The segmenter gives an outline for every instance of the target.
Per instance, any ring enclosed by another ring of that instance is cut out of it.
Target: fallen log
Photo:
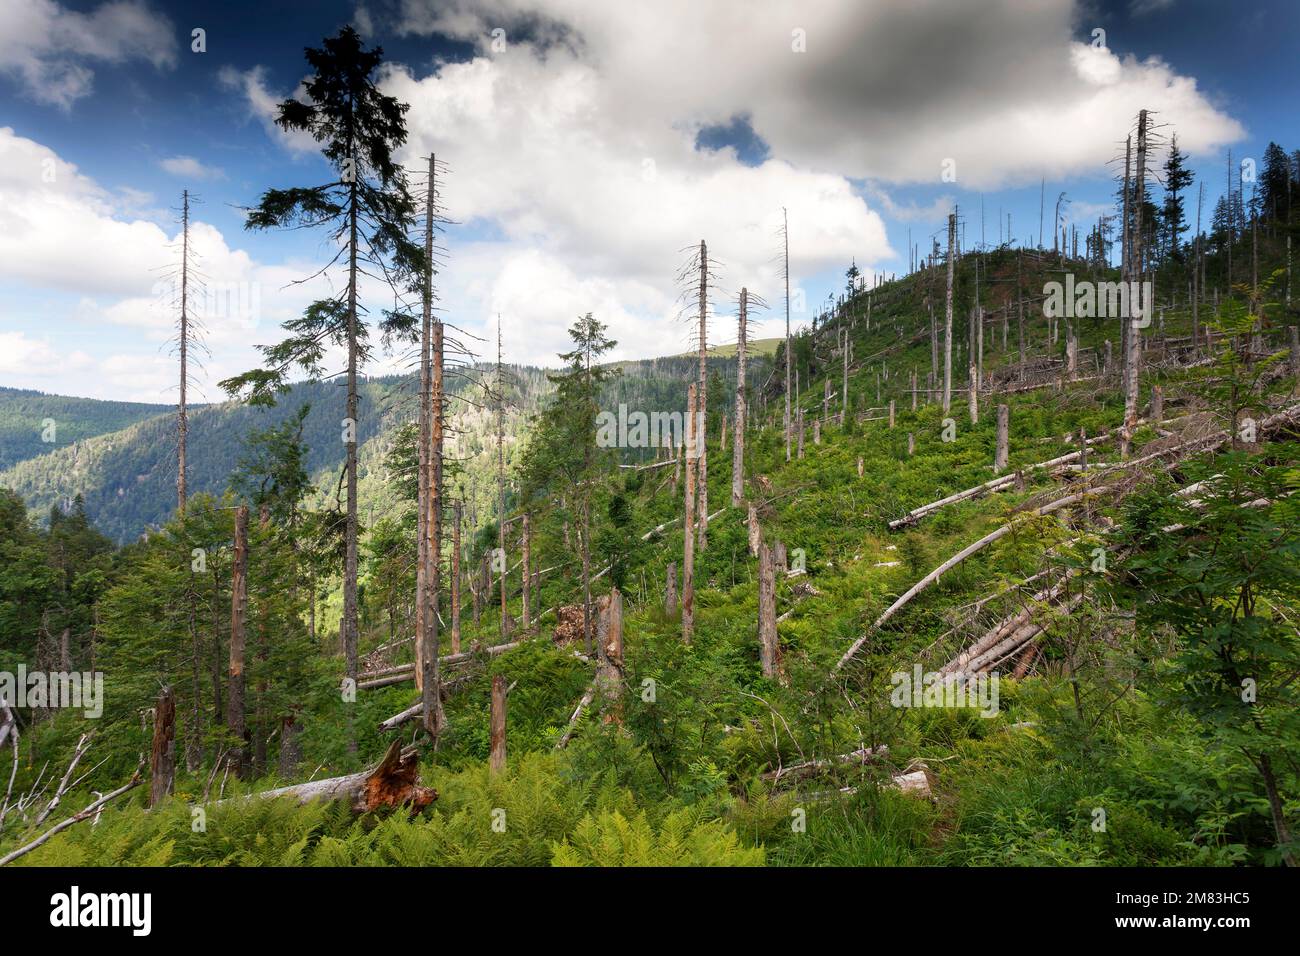
[[[372,769],[348,775],[284,787],[237,799],[248,799],[253,796],[262,799],[291,798],[303,805],[317,800],[348,801],[354,813],[365,813],[384,807],[409,806],[413,817],[439,797],[435,790],[419,785],[418,751],[413,748],[403,751],[398,740],[393,740],[383,759]]]
[[[357,686],[359,690],[380,688],[411,680],[414,676],[414,663],[409,663],[377,672],[374,678],[359,682]],[[472,649],[471,650],[440,657],[439,662],[440,667],[454,666],[471,661],[481,651]],[[514,641],[507,643],[489,646],[480,650],[492,657],[521,646],[524,641]]]
[[[833,767],[851,764],[865,765],[871,760],[882,756],[888,753],[887,744],[874,748],[866,747],[831,758],[811,760],[765,772],[759,776],[762,780],[775,784],[787,778],[799,780],[815,775]]]
[[[881,614],[866,633],[853,643],[832,669],[832,673],[838,672],[853,658],[866,642],[868,637],[915,597],[939,580],[943,573],[955,567],[971,556],[1010,533],[1015,524],[1010,523],[1003,525],[969,545],[937,567],[914,585]],[[1029,514],[1042,516],[1077,503],[1090,495],[1098,494],[1109,489],[1101,488],[1070,494],[1032,510]]]

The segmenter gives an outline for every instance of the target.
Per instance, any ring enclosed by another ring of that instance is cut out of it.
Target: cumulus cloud
[[[1182,76],[1156,57],[1138,60],[1075,41],[1077,11],[1071,0],[999,0],[978,4],[949,0],[764,3],[724,0],[703,5],[684,0],[646,4],[593,4],[577,0],[403,0],[400,26],[411,33],[445,33],[477,44],[490,56],[493,29],[501,29],[510,43],[549,51],[572,50],[599,74],[602,98],[631,124],[659,127],[726,123],[735,115],[748,113],[753,128],[777,156],[802,167],[897,183],[938,182],[943,160],[956,159],[959,183],[973,189],[990,189],[1051,176],[1091,173],[1110,158],[1137,108],[1149,108],[1178,131],[1180,144],[1193,153],[1205,153],[1244,135],[1240,125],[1210,104],[1193,79]]]
[[[175,66],[178,46],[170,20],[140,0],[111,0],[85,13],[66,9],[54,0],[8,0],[0,5],[0,71],[18,82],[26,95],[37,101],[66,110],[93,90],[94,73],[90,64],[117,64],[141,59],[160,69]]]

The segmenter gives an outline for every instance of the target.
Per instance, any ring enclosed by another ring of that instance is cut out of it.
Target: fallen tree
[[[960,564],[971,556],[1010,533],[1016,523],[1012,522],[1003,525],[964,548],[941,564],[914,585],[890,605],[875,621],[867,632],[853,643],[832,669],[832,673],[839,671],[857,654],[870,636],[914,598],[934,584],[944,573]],[[1096,495],[1110,489],[1103,487],[1067,495],[1027,512],[1034,516],[1043,516],[1077,503],[1092,495]]]
[[[353,774],[284,787],[237,799],[266,799],[289,798],[305,804],[318,800],[331,801],[347,801],[355,814],[367,813],[383,807],[409,806],[412,815],[416,815],[438,798],[437,791],[419,784],[418,752],[414,747],[403,750],[395,739],[390,745],[383,759],[372,769]]]

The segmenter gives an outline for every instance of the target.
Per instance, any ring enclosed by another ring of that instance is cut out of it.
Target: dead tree
[[[743,495],[744,448],[744,425],[746,414],[746,355],[749,296],[747,288],[742,288],[740,293],[737,350],[737,383],[735,397],[735,413],[732,472],[731,504],[733,508],[739,508]]]
[[[955,254],[956,213],[950,213],[948,219],[947,281],[945,308],[944,358],[944,368],[942,410],[945,416],[950,412],[951,403],[952,375],[953,294]]]
[[[461,540],[462,502],[458,500],[453,507],[453,542],[451,560],[450,605],[451,629],[451,650],[453,654],[460,653],[461,623],[460,618],[461,606]]]
[[[792,366],[790,324],[790,280],[788,230],[788,214],[783,206],[783,222],[781,232],[783,244],[783,276],[785,288],[785,333],[784,350],[785,356],[784,417],[785,456],[788,463],[791,459],[792,443],[791,370]]]
[[[978,423],[978,395],[980,374],[979,370],[977,341],[982,338],[982,318],[979,307],[972,307],[968,324],[969,330],[967,346],[968,384],[968,406],[970,422],[973,426]]]
[[[776,620],[776,582],[773,553],[765,542],[760,542],[758,559],[759,565],[758,624],[761,664],[763,676],[770,678],[778,678],[780,666],[780,652]]]
[[[1147,156],[1147,128],[1148,112],[1144,109],[1139,112],[1133,189],[1133,233],[1131,239],[1132,250],[1129,259],[1129,281],[1140,280],[1144,269],[1142,226],[1145,197],[1145,167]],[[1137,426],[1139,389],[1141,373],[1141,336],[1130,315],[1123,318],[1129,333],[1127,345],[1127,376],[1125,382],[1125,405],[1122,453],[1127,456]],[[1147,301],[1144,309],[1149,310],[1153,304]]]
[[[996,440],[996,446],[994,466],[994,472],[1000,472],[1006,469],[1009,463],[1009,405],[1000,403],[997,407]]]
[[[436,158],[431,153],[428,159],[428,182],[426,195],[425,252],[425,273],[422,294],[421,364],[422,368],[421,412],[421,456],[423,497],[420,503],[423,520],[419,556],[423,566],[417,570],[419,591],[417,604],[416,683],[421,695],[423,727],[429,735],[437,738],[445,723],[441,702],[439,659],[439,612],[444,416],[444,325],[433,316],[434,236],[437,221],[436,206]]]
[[[521,519],[522,549],[522,561],[521,576],[522,586],[521,609],[521,625],[524,632],[530,630],[530,605],[531,591],[530,587],[531,567],[531,526],[530,515],[525,512]]]
[[[175,697],[171,687],[167,686],[161,690],[153,715],[154,721],[151,755],[151,782],[148,806],[154,807],[172,791],[175,768]]]
[[[507,576],[504,572],[506,508],[505,501],[504,422],[505,386],[501,347],[501,323],[498,315],[497,332],[496,392],[497,431],[498,549],[499,559],[503,564],[499,587],[500,595],[500,635],[503,641],[508,637],[510,626],[507,604]],[[588,577],[587,543],[584,535],[583,553],[584,557],[584,579]],[[591,637],[588,631],[588,644]]]
[[[489,769],[491,774],[498,774],[506,768],[507,704],[508,693],[505,678],[502,674],[493,675],[491,694],[490,727],[490,746]]]
[[[678,610],[677,575],[677,569],[675,563],[669,563],[666,568],[664,596],[664,613],[670,617],[676,614]]]
[[[598,654],[598,664],[595,683],[603,700],[606,723],[622,723],[622,699],[624,664],[623,647],[623,596],[615,587],[610,593],[600,599]]]
[[[235,510],[234,543],[231,576],[231,626],[229,648],[227,727],[235,742],[230,759],[240,776],[245,775],[247,768],[247,734],[245,718],[245,679],[246,619],[248,604],[247,581],[248,557],[248,528],[249,510],[247,505],[241,504]]]
[[[697,418],[696,413],[696,385],[692,383],[688,385],[687,402],[688,411],[685,428],[685,503],[682,601],[682,631],[684,643],[691,644],[694,623],[693,616],[694,594],[693,579],[695,541],[696,465]]]

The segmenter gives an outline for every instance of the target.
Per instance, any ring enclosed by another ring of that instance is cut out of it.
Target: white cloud
[[[145,60],[160,69],[175,66],[178,45],[170,21],[140,0],[111,0],[86,13],[66,9],[53,0],[5,0],[0,3],[0,71],[14,78],[32,99],[67,110],[77,100],[92,92],[94,73],[88,63],[120,64],[129,60]]]
[[[252,116],[260,122],[269,136],[293,152],[304,153],[316,151],[319,147],[311,135],[302,131],[286,131],[275,123],[279,105],[287,97],[272,93],[266,86],[266,69],[259,65],[244,71],[228,66],[220,68],[218,79],[223,86],[240,94],[245,100]],[[304,98],[303,84],[299,84],[298,88],[291,93],[294,98]]]
[[[191,180],[224,179],[226,174],[219,168],[206,165],[194,157],[183,155],[177,155],[160,160],[159,165],[166,172],[174,176]]]
[[[83,351],[63,348],[46,338],[29,338],[24,331],[0,332],[0,371],[9,381],[20,376],[27,380],[38,382],[48,380],[71,371],[82,371],[93,365],[93,360]]]
[[[1193,153],[1209,152],[1244,135],[1240,125],[1210,104],[1194,82],[1156,58],[1139,60],[1088,47],[1072,39],[1078,12],[1072,0],[965,2],[961,0],[774,2],[664,0],[655,4],[595,4],[578,0],[404,0],[402,26],[415,34],[441,31],[475,43],[505,69],[517,47],[536,49],[529,36],[555,42],[544,53],[553,70],[564,68],[569,50],[598,76],[604,117],[648,131],[724,122],[744,113],[775,155],[801,167],[897,183],[938,182],[943,159],[955,158],[961,186],[988,189],[1036,180],[1040,176],[1091,175],[1110,158],[1138,108],[1149,108],[1178,131],[1180,144]],[[489,54],[490,30],[502,28],[511,42],[506,54]],[[807,52],[792,51],[793,31],[802,31]]]

